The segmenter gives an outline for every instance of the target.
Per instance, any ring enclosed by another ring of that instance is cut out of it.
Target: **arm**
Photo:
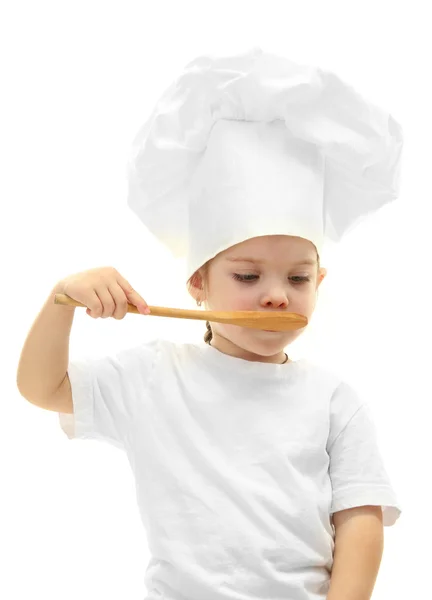
[[[360,506],[353,508],[336,512],[333,516],[333,522],[336,530],[334,557],[329,592],[326,600],[370,600],[376,580],[382,557],[384,536],[381,506]]]
[[[58,282],[51,291],[44,305],[35,320],[27,336],[21,353],[17,371],[17,386],[20,394],[30,402],[42,408],[49,408],[50,400],[65,380],[67,373],[69,357],[69,339],[75,311],[75,307],[54,304],[54,297],[56,293],[63,293],[62,282]]]

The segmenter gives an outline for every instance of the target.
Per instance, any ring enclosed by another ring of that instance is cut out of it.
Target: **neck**
[[[248,356],[246,350],[246,355],[243,349],[222,336],[218,335],[212,337],[208,344],[222,352],[228,355],[256,362],[272,362],[275,364],[285,364],[289,362],[289,358],[285,352],[283,352],[283,357],[276,360],[261,360],[253,358]],[[257,354],[252,356],[258,356]]]

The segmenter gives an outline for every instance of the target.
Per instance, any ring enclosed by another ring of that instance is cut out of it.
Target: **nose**
[[[287,298],[285,294],[281,294],[277,295],[272,295],[271,297],[267,297],[262,304],[265,309],[273,308],[275,310],[282,310],[286,309],[289,303]]]

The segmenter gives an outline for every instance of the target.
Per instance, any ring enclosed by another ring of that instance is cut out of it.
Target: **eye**
[[[251,274],[242,275],[235,273],[232,276],[234,280],[240,281],[246,283],[254,281],[258,276]],[[293,283],[297,285],[305,283],[310,281],[310,277],[308,276],[296,276],[289,278]]]

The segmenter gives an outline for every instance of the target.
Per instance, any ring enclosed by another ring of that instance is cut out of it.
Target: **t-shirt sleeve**
[[[333,394],[330,413],[331,425],[327,449],[330,459],[330,477],[333,491],[331,513],[355,507],[368,505],[381,506],[384,526],[392,526],[401,514],[401,508],[388,476],[379,448],[376,429],[368,405],[360,400],[355,390],[345,382],[341,382]]]
[[[70,380],[74,414],[58,413],[60,426],[69,439],[91,439],[104,441],[124,450],[130,431],[130,425],[145,399],[153,383],[153,375],[159,355],[159,340],[151,340],[134,347],[124,349],[110,356],[69,361],[68,374]]]

